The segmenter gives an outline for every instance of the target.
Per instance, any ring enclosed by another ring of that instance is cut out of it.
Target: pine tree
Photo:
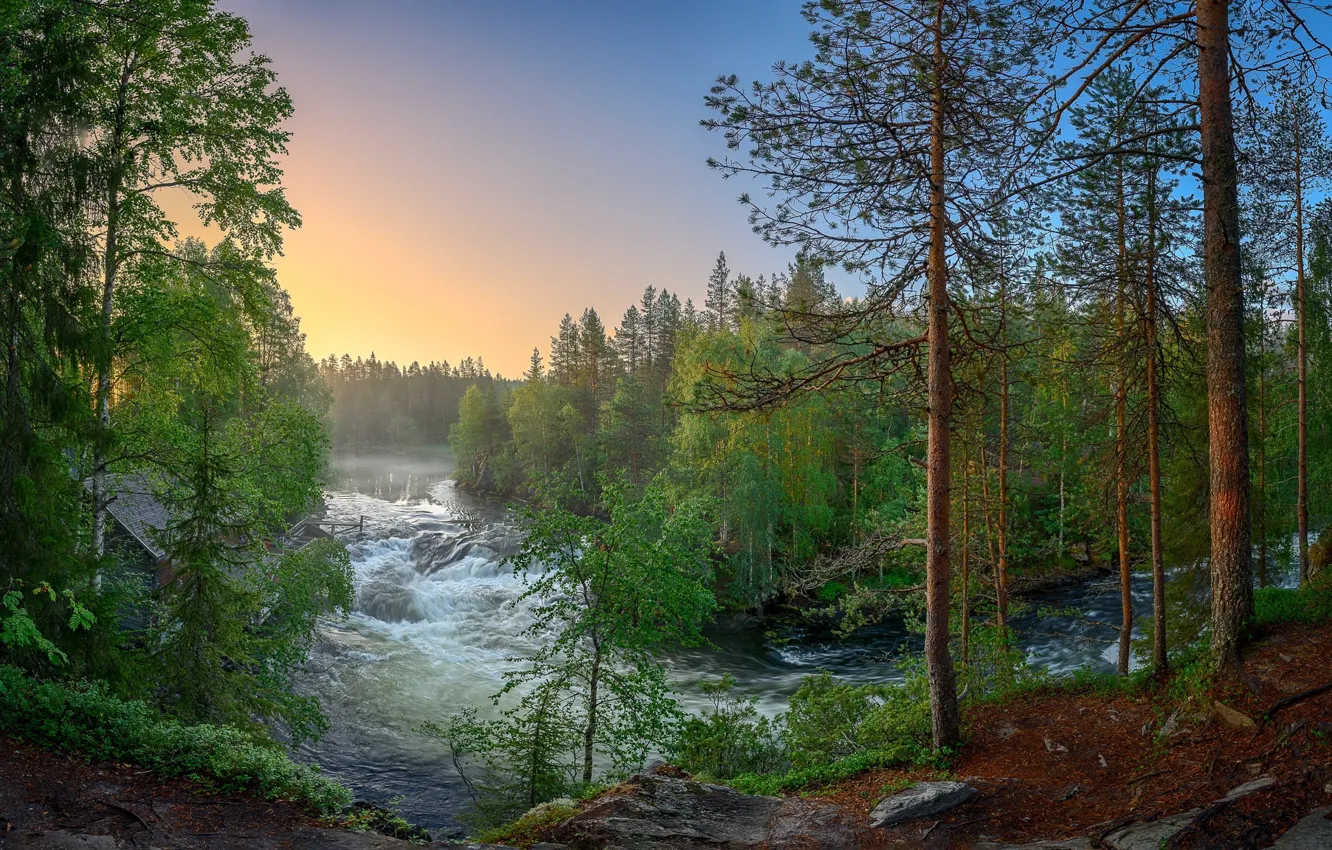
[[[705,305],[708,329],[712,332],[724,331],[731,327],[734,311],[733,285],[730,279],[730,271],[727,264],[724,252],[719,255],[708,281]]]

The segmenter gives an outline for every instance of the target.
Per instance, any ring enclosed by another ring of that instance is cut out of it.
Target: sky
[[[346,353],[407,363],[478,356],[493,370],[514,377],[525,369],[534,344],[545,351],[562,315],[594,306],[610,328],[648,284],[699,303],[718,253],[725,250],[731,269],[755,276],[785,269],[794,251],[769,247],[751,231],[737,197],[749,187],[707,169],[705,159],[725,153],[722,137],[699,126],[709,85],[722,72],[766,79],[774,60],[804,58],[811,53],[798,0],[435,0],[380,0],[220,0],[220,7],[249,19],[257,51],[268,55],[295,105],[284,183],[305,224],[290,234],[275,269],[290,294],[314,358]]]

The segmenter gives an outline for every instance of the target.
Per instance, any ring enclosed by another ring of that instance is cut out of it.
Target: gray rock
[[[974,788],[962,782],[924,782],[881,800],[870,814],[870,826],[875,828],[892,826],[905,821],[931,816],[950,809],[971,799],[977,793]]]
[[[1104,840],[1105,844],[1115,850],[1157,850],[1177,834],[1189,826],[1200,815],[1202,810],[1197,809],[1152,821],[1132,824],[1107,836]]]
[[[59,830],[37,835],[24,836],[16,845],[20,847],[37,848],[44,850],[116,850],[119,845],[113,837],[108,835],[88,835]]]
[[[623,789],[598,799],[552,831],[550,839],[579,847],[607,848],[621,845],[639,850],[668,850],[705,847],[726,850],[767,847],[776,848],[808,847],[851,848],[858,846],[855,827],[834,807],[817,801],[747,795],[728,787],[659,774],[635,776]]]
[[[1270,775],[1265,775],[1240,785],[1228,792],[1223,799],[1223,801],[1233,801],[1252,793],[1273,786],[1276,780]]]
[[[1180,731],[1180,708],[1176,708],[1164,723],[1158,731],[1158,736],[1163,739],[1171,737]]]
[[[1047,840],[1018,845],[984,842],[973,845],[973,850],[1095,850],[1091,838],[1071,838],[1060,840]]]
[[[1300,821],[1279,838],[1273,846],[1272,850],[1324,850],[1332,846],[1332,807],[1327,807],[1315,811]]]

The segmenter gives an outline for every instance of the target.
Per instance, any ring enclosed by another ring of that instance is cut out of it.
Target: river
[[[478,708],[485,717],[499,713],[488,698],[500,688],[513,658],[534,649],[521,634],[531,621],[528,604],[516,603],[524,584],[500,563],[518,547],[518,533],[503,506],[454,487],[449,455],[441,452],[412,455],[342,456],[335,459],[335,485],[327,494],[329,520],[365,523],[363,532],[348,538],[356,584],[356,609],[345,621],[324,623],[311,659],[297,679],[300,691],[319,697],[332,723],[328,735],[300,752],[369,801],[397,805],[404,816],[443,837],[462,833],[456,818],[471,803],[443,746],[413,730],[425,720],[443,721],[462,708]],[[821,669],[856,682],[900,680],[894,659],[920,650],[921,639],[891,620],[845,641],[822,640],[793,629],[768,637],[756,628],[714,628],[708,634],[714,646],[674,654],[665,661],[685,708],[703,707],[697,684],[728,672],[736,678],[738,691],[755,696],[763,712],[777,714],[804,677]],[[1080,618],[1024,616],[1014,620],[1030,663],[1060,674],[1084,666],[1111,672],[1116,658],[1112,627],[1087,624],[1086,619],[1116,625],[1120,619],[1117,580],[1106,578],[1076,583],[1031,600],[1041,606],[1069,608],[1084,612]],[[1133,593],[1139,623],[1150,617],[1150,577],[1136,574]]]

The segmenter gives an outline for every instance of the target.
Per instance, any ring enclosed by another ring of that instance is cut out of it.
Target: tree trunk
[[[944,135],[944,101],[943,0],[937,0],[932,32],[933,44],[932,112],[930,130],[930,213],[928,351],[927,595],[925,653],[931,705],[933,746],[937,750],[955,747],[959,740],[960,724],[953,668],[949,649],[950,585],[949,521],[950,503],[950,464],[951,372],[948,322],[949,302],[945,248],[946,230]]]
[[[1155,277],[1156,240],[1156,165],[1153,161],[1148,172],[1148,250],[1145,274],[1145,314],[1148,355],[1146,370],[1148,405],[1147,442],[1150,500],[1150,523],[1153,588],[1153,667],[1158,677],[1167,671],[1165,576],[1162,531],[1162,501],[1159,447],[1159,417],[1160,395],[1158,383],[1158,361],[1160,354],[1157,333],[1157,301]]]
[[[1007,646],[1009,641],[1007,621],[1009,604],[1008,595],[1008,498],[1008,447],[1009,389],[1008,354],[1006,347],[1006,301],[1007,291],[1005,275],[1001,269],[1000,284],[1000,345],[1004,348],[1000,364],[1001,373],[998,472],[999,499],[997,536],[998,550],[998,561],[996,571],[997,622],[1001,644]]]
[[[963,458],[962,479],[962,531],[960,541],[961,573],[961,655],[962,667],[966,667],[969,661],[970,613],[970,571],[969,557],[970,535],[969,475],[969,458],[968,443],[965,437],[962,441]]]
[[[1304,262],[1303,188],[1302,183],[1302,141],[1300,133],[1300,110],[1296,110],[1294,128],[1295,156],[1296,270],[1295,306],[1297,326],[1297,384],[1298,388],[1297,409],[1297,526],[1301,586],[1309,580],[1309,546],[1307,432],[1307,358],[1305,318],[1306,312],[1306,287]]]
[[[1229,25],[1227,0],[1201,0],[1197,3],[1199,96],[1204,207],[1204,268],[1207,294],[1208,384],[1210,495],[1211,652],[1214,670],[1220,674],[1232,666],[1239,672],[1241,633],[1253,610],[1249,493],[1248,442],[1245,402],[1244,345],[1238,190],[1229,73]]]
[[[1117,233],[1118,247],[1116,276],[1117,280],[1116,309],[1116,372],[1115,387],[1116,433],[1115,441],[1116,515],[1121,598],[1121,622],[1118,650],[1118,673],[1125,676],[1129,671],[1133,617],[1128,519],[1127,424],[1127,399],[1125,359],[1125,294],[1128,272],[1125,205],[1122,156],[1116,155],[1117,217]]]
[[[1266,587],[1268,583],[1267,529],[1266,524],[1267,513],[1266,454],[1267,427],[1265,374],[1266,368],[1266,293],[1264,292],[1260,305],[1258,326],[1260,338],[1259,343],[1258,378],[1258,484],[1254,509],[1256,515],[1258,556],[1257,570],[1259,587]]]
[[[589,676],[589,685],[586,722],[584,733],[583,749],[582,782],[586,785],[591,783],[593,774],[593,759],[599,707],[598,698],[599,675],[602,662],[601,650],[599,645],[595,645],[593,662]]]
[[[104,446],[110,427],[109,407],[112,381],[113,355],[112,323],[116,277],[118,269],[119,200],[115,177],[109,181],[107,196],[108,206],[103,269],[103,286],[100,318],[103,350],[99,353],[97,380],[97,414],[102,432],[94,446],[94,461],[92,490],[93,508],[93,546],[95,555],[100,558],[105,553],[105,533],[109,500],[105,490],[105,470],[106,460]],[[94,578],[95,585],[100,583],[100,574]]]

